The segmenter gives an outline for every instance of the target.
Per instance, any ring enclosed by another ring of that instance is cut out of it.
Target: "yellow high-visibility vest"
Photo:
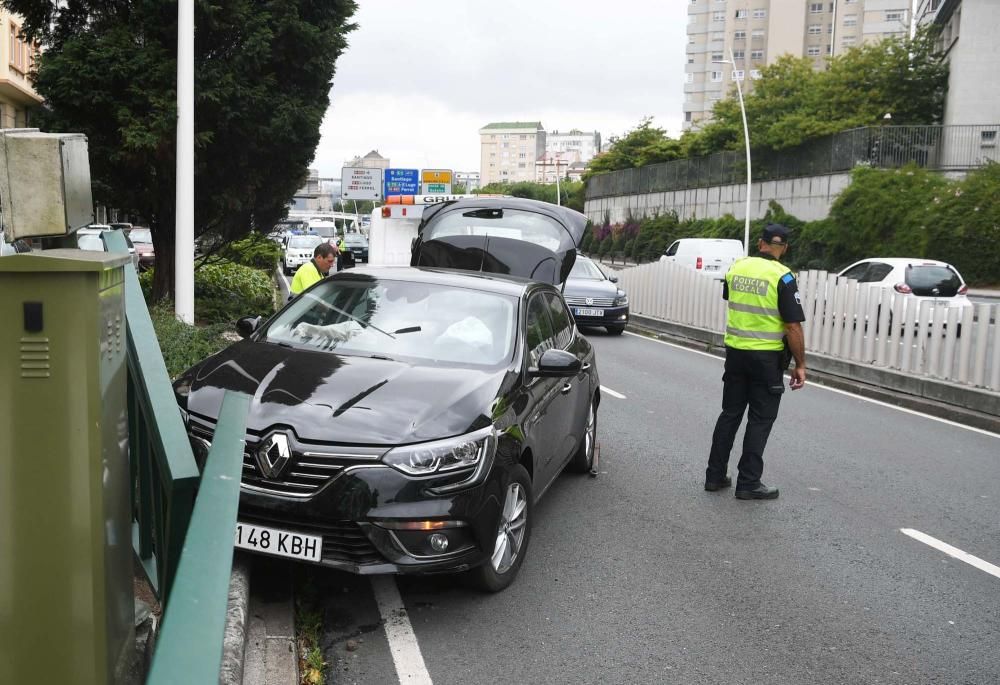
[[[785,325],[778,308],[778,284],[782,277],[789,273],[789,269],[778,261],[759,257],[746,257],[736,261],[725,277],[728,289],[727,325],[724,341],[726,346],[746,350],[782,350]]]

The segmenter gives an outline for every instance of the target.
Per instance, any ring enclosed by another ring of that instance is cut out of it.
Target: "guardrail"
[[[132,481],[133,545],[135,553],[165,612],[148,683],[205,683],[218,681],[221,660],[241,475],[249,396],[227,392],[202,476],[199,472],[133,264],[125,265],[125,299],[128,375],[129,451]],[[116,231],[104,236],[107,251],[128,252],[122,232]]]
[[[931,301],[905,296],[892,290],[866,284],[821,271],[806,271],[797,275],[807,320],[804,325],[807,351],[859,364],[896,370],[900,373],[1000,392],[1000,326],[993,324],[1000,309],[998,304],[978,304],[963,309],[933,305]],[[655,262],[618,271],[621,286],[629,293],[631,312],[721,334],[725,331],[726,303],[722,298],[722,282],[675,263]]]
[[[754,150],[752,156],[753,181],[757,182],[845,172],[859,165],[868,165],[879,168],[896,168],[912,163],[925,168],[942,171],[962,171],[982,166],[991,161],[1000,161],[1000,124],[988,125],[908,126],[861,127],[815,139],[785,150]],[[594,175],[587,183],[586,200],[612,196],[635,195],[743,183],[746,177],[745,153],[741,151],[726,151],[704,156],[683,159]]]

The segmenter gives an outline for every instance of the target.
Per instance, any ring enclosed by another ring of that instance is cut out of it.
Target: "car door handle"
[[[591,364],[586,362],[584,362],[581,367],[582,372],[583,371],[587,371],[591,368]]]
[[[571,391],[572,387],[572,383],[565,383],[560,391],[562,395],[563,394],[567,394]]]

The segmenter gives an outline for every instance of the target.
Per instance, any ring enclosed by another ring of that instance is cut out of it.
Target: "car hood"
[[[405,444],[458,435],[481,426],[509,370],[424,366],[389,360],[294,349],[248,340],[233,345],[184,374],[191,383],[187,410],[213,420],[217,419],[225,390],[242,392],[252,396],[247,424],[249,432],[263,432],[276,425],[289,426],[302,441],[381,445]]]
[[[567,208],[536,201],[513,198],[482,198],[444,202],[425,210],[411,252],[411,265],[449,268],[481,272],[507,274],[559,285],[565,282],[576,259],[576,251],[586,230],[587,218],[583,214]],[[541,214],[555,221],[562,229],[558,246],[552,250],[525,240],[489,235],[451,235],[429,239],[424,232],[431,223],[452,212],[502,212],[507,209]]]
[[[589,297],[614,298],[617,296],[619,289],[617,285],[608,280],[586,279],[571,278],[567,280],[564,291],[564,297]]]

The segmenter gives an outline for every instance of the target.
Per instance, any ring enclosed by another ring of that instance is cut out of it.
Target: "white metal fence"
[[[804,324],[807,351],[856,363],[891,369],[907,374],[1000,391],[1000,327],[995,322],[1000,304],[979,304],[964,308],[934,306],[930,300],[919,301],[888,288],[876,287],[822,271],[805,271],[798,274],[799,287],[807,320]],[[655,262],[619,271],[620,285],[629,294],[631,312],[638,314],[720,333],[725,331],[726,304],[722,297],[722,282],[675,263]]]

